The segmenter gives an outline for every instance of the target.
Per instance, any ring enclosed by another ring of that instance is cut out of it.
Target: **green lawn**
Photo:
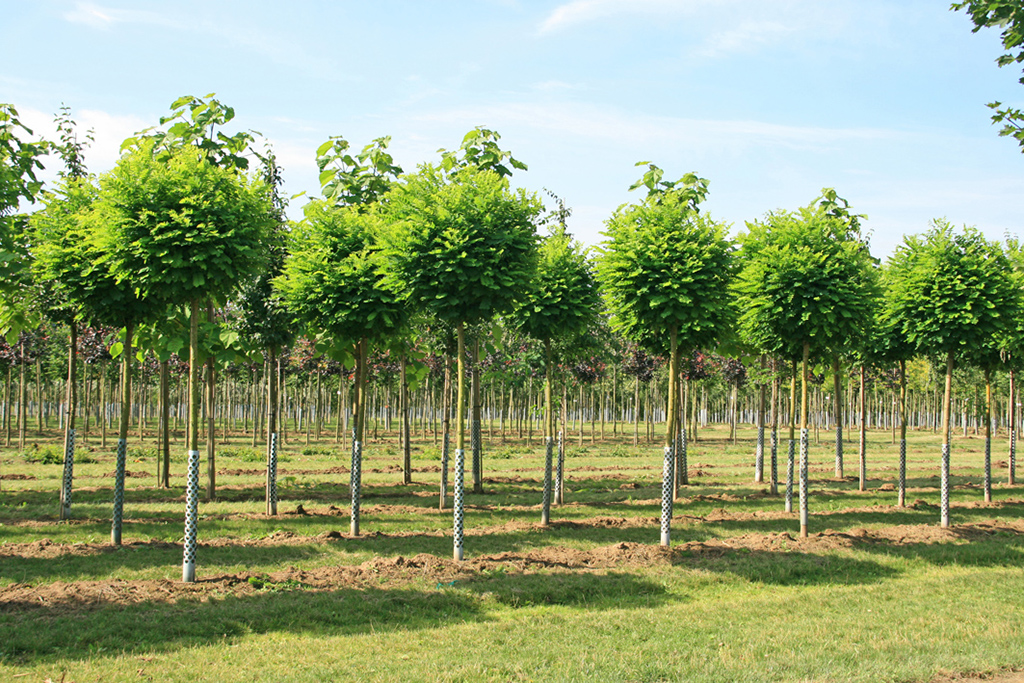
[[[858,492],[856,478],[834,479],[831,432],[811,447],[811,538],[799,539],[799,522],[763,484],[753,484],[753,431],[744,431],[738,444],[725,443],[722,430],[707,429],[689,451],[691,482],[676,505],[670,552],[657,548],[661,461],[659,445],[632,446],[630,434],[579,447],[574,436],[568,449],[566,504],[552,511],[552,526],[539,526],[543,447],[485,437],[485,493],[467,495],[465,563],[452,562],[451,510],[438,511],[438,453],[430,438],[416,444],[414,485],[401,486],[400,453],[393,439],[369,445],[364,463],[363,536],[349,538],[347,452],[326,439],[311,449],[293,437],[280,465],[281,515],[265,518],[260,458],[238,434],[218,458],[218,500],[200,503],[198,584],[180,585],[184,509],[182,456],[172,463],[173,489],[154,489],[152,442],[130,453],[126,497],[123,548],[109,548],[112,453],[78,451],[95,461],[77,465],[72,523],[57,522],[60,465],[33,463],[9,448],[0,458],[0,680],[252,680],[285,681],[364,680],[927,681],[942,673],[987,672],[1024,665],[1024,486],[1006,486],[1006,442],[994,444],[995,502],[981,502],[982,439],[957,436],[953,452],[952,530],[938,530],[938,437],[930,432],[910,433],[907,508],[895,508],[896,450],[887,431],[870,434],[867,492]],[[846,475],[857,474],[856,437],[846,444]],[[780,480],[785,478],[784,442],[779,457]]]

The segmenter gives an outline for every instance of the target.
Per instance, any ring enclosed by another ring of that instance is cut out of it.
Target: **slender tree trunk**
[[[464,502],[465,435],[464,430],[466,397],[465,393],[465,343],[464,324],[459,322],[457,328],[457,381],[456,428],[456,441],[454,477],[454,499],[453,546],[453,556],[456,561],[462,561],[464,554],[463,540]]]
[[[402,437],[403,459],[403,483],[407,485],[412,484],[411,450],[410,437],[410,417],[409,396],[405,353],[403,353],[400,358],[401,367],[400,371],[401,393],[400,399],[402,416]]]
[[[207,462],[208,478],[206,494],[206,500],[211,501],[216,500],[216,470],[215,455],[216,425],[215,421],[216,411],[216,372],[214,359],[211,354],[206,363],[207,373],[206,395],[207,415]],[[207,322],[211,324],[214,322],[214,314],[212,302],[207,305]]]
[[[199,441],[200,419],[200,366],[198,332],[200,311],[198,298],[190,301],[190,326],[187,439],[186,439],[188,459],[186,486],[186,514],[184,540],[183,575],[183,582],[190,583],[195,581],[196,571],[195,555],[196,557],[200,460]]]
[[[579,449],[583,447],[584,431],[584,416],[583,412],[584,404],[584,384],[581,382],[579,383],[577,410],[579,419],[578,445]]]
[[[617,435],[618,415],[617,390],[617,365],[612,365],[612,379],[611,402],[612,433],[613,437]]]
[[[24,452],[26,445],[27,419],[27,398],[26,375],[26,367],[27,361],[25,347],[25,336],[23,333],[20,340],[19,388],[18,411],[18,431],[19,449]]]
[[[553,437],[552,390],[552,356],[550,339],[544,339],[545,365],[545,411],[544,426],[545,448],[545,466],[543,484],[543,490],[541,524],[545,526],[549,525],[552,493],[552,474],[554,441]]]
[[[764,443],[765,421],[764,416],[766,400],[766,388],[762,377],[762,381],[758,387],[757,424],[757,436],[755,452],[755,462],[754,483],[762,483],[764,479]],[[763,373],[766,368],[766,357],[762,354],[760,358],[760,366]]]
[[[640,402],[640,380],[638,374],[635,379],[634,404],[634,413],[633,417],[634,427],[634,432],[633,445],[638,446],[639,442]]]
[[[451,396],[452,392],[451,363],[450,354],[445,354],[444,378],[442,402],[442,444],[440,496],[439,510],[444,510],[446,506],[447,491],[448,485],[449,454],[451,435]]]
[[[789,432],[787,462],[787,478],[785,500],[785,511],[789,513],[793,512],[793,488],[795,472],[795,448],[796,444],[795,437],[797,407],[796,396],[797,363],[794,359],[791,364]]]
[[[949,510],[949,486],[950,464],[950,420],[952,380],[954,360],[953,351],[948,351],[946,361],[945,386],[942,409],[942,440],[941,483],[941,499],[940,503],[941,527],[950,527]]]
[[[670,546],[670,533],[673,510],[674,486],[675,477],[674,472],[675,461],[673,449],[677,412],[678,390],[677,385],[679,370],[678,331],[676,326],[672,325],[669,330],[670,340],[670,357],[668,377],[668,395],[666,421],[666,433],[664,447],[661,522],[661,545],[665,547]]]
[[[107,378],[107,367],[105,363],[100,365],[98,373],[99,393],[99,399],[100,403],[99,408],[98,422],[100,427],[101,435],[101,448],[106,451],[107,445],[108,411]]]
[[[991,441],[992,435],[991,431],[992,413],[991,405],[992,399],[991,372],[989,368],[985,368],[985,437],[984,460],[984,498],[985,502],[992,502],[991,454]]]
[[[42,359],[41,355],[37,355],[35,362],[36,377],[37,417],[37,436],[42,438],[44,427],[44,391],[42,373]]]
[[[122,349],[121,410],[116,462],[113,518],[111,537],[113,545],[120,546],[122,537],[122,525],[124,498],[125,474],[127,451],[127,440],[130,423],[131,379],[131,362],[133,354],[133,343],[134,325],[130,323],[125,328],[125,341]]]
[[[684,381],[683,385],[681,410],[679,412],[680,422],[677,426],[677,440],[680,452],[676,454],[676,465],[677,469],[676,478],[677,484],[676,496],[679,497],[679,488],[684,485],[689,485],[687,452],[688,446],[687,424],[688,408],[690,401],[690,384],[691,380],[687,377]]]
[[[165,488],[169,488],[170,452],[170,430],[169,363],[165,359],[160,364],[161,425],[162,424],[160,449],[162,453],[163,468],[160,483]]]
[[[800,446],[800,480],[799,484],[800,502],[800,536],[806,538],[808,534],[808,435],[808,399],[809,343],[805,342],[803,347],[801,393],[801,423]]]
[[[266,455],[265,510],[268,516],[277,516],[277,507],[278,497],[277,493],[278,429],[279,413],[278,415],[279,395],[277,364],[277,347],[268,347],[267,352],[267,370],[266,375],[267,389],[266,423],[267,445]]]
[[[353,438],[352,461],[350,472],[351,514],[351,526],[350,531],[353,536],[358,536],[360,532],[361,486],[362,450],[365,432],[366,402],[368,378],[367,362],[369,341],[365,338],[360,341],[357,350],[357,383],[355,421],[355,430]]]
[[[1015,485],[1016,453],[1017,401],[1018,401],[1015,383],[1015,371],[1011,369],[1009,375],[1009,415],[1008,426],[1009,430],[1008,479],[1008,484]]]
[[[907,419],[906,406],[906,360],[899,360],[899,477],[898,482],[899,490],[897,503],[902,509],[906,504],[906,423]]]
[[[480,408],[480,342],[478,338],[473,344],[473,365],[470,375],[470,397],[471,405],[469,428],[470,447],[473,451],[473,493],[484,493],[484,476],[483,445],[480,439],[480,423],[481,419]]]
[[[859,371],[860,390],[859,397],[859,491],[866,491],[866,422],[867,418],[866,403],[866,387],[865,366],[861,363]]]
[[[60,520],[68,520],[71,515],[75,436],[75,417],[77,405],[77,361],[76,363],[78,333],[77,322],[71,321],[69,328],[70,335],[69,342],[67,385],[66,412],[64,442],[64,455],[62,485],[60,501]]]
[[[780,389],[778,371],[778,358],[773,358],[771,363],[772,369],[771,412],[770,455],[770,484],[769,491],[771,495],[778,495],[778,439],[779,415]]]
[[[843,418],[841,366],[840,358],[836,357],[833,362],[834,386],[833,414],[835,423],[835,477],[841,480],[844,476],[843,449]]]

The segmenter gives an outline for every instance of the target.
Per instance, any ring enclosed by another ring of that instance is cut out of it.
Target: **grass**
[[[28,461],[13,449],[0,452],[3,486],[0,503],[0,605],[0,680],[227,680],[312,681],[352,679],[430,681],[630,680],[774,681],[778,680],[927,681],[942,673],[989,672],[1024,666],[1024,501],[1024,486],[996,485],[994,504],[981,504],[982,439],[957,437],[953,452],[953,531],[946,535],[924,533],[938,522],[938,440],[930,431],[909,434],[908,508],[895,507],[895,451],[887,432],[871,433],[868,455],[869,491],[858,492],[856,479],[833,479],[830,438],[812,448],[811,544],[799,541],[797,516],[782,513],[782,499],[752,481],[753,432],[745,431],[735,446],[713,427],[689,451],[691,479],[675,509],[672,552],[659,560],[591,566],[538,558],[657,544],[661,461],[659,445],[633,447],[632,434],[596,443],[567,440],[567,504],[553,510],[551,527],[538,526],[543,452],[540,440],[485,443],[485,492],[467,495],[465,571],[441,577],[395,558],[451,557],[451,510],[437,510],[438,452],[431,439],[413,444],[414,485],[401,486],[401,451],[393,441],[372,444],[365,453],[362,537],[348,538],[347,450],[329,439],[308,446],[295,437],[282,453],[280,516],[264,517],[262,455],[237,434],[219,453],[218,500],[201,503],[196,593],[180,592],[183,463],[172,462],[172,489],[154,489],[155,451],[131,450],[123,547],[108,546],[113,453],[83,452],[94,462],[77,465],[72,522],[56,519],[61,465]],[[121,600],[117,591],[158,590],[178,590],[175,599]],[[323,587],[314,577],[339,570],[359,578]],[[856,441],[847,443],[847,474],[856,473]],[[64,583],[74,583],[81,594],[57,601]],[[1005,460],[1005,441],[994,445],[993,461]],[[993,468],[1001,483],[1007,469]]]

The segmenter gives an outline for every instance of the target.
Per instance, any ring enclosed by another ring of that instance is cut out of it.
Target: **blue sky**
[[[833,187],[868,219],[874,254],[885,258],[905,234],[924,231],[933,217],[977,226],[993,238],[1024,234],[1024,158],[1014,141],[998,137],[984,104],[993,100],[1024,107],[1018,69],[995,67],[1000,48],[996,30],[972,34],[970,19],[941,0],[529,0],[229,1],[1,0],[6,55],[0,66],[0,101],[12,102],[38,131],[52,136],[52,115],[66,102],[83,128],[95,128],[97,141],[86,159],[94,172],[112,167],[122,138],[156,123],[178,96],[212,93],[236,109],[238,127],[259,130],[272,142],[284,167],[288,193],[318,192],[313,152],[330,135],[342,135],[358,148],[378,136],[392,135],[392,153],[406,170],[437,158],[436,149],[457,147],[466,131],[480,124],[501,132],[503,145],[531,167],[513,182],[533,190],[551,189],[574,209],[569,228],[588,245],[600,242],[603,222],[619,204],[640,198],[626,189],[641,173],[634,162],[654,160],[672,179],[692,170],[711,181],[707,210],[736,229],[774,209],[792,209],[811,202],[825,185]]]

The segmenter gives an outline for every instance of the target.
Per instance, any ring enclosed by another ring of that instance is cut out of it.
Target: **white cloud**
[[[718,57],[739,52],[749,52],[770,44],[777,43],[797,31],[796,27],[787,25],[777,21],[747,21],[734,28],[727,29],[713,34],[694,50],[694,54],[706,57]]]
[[[553,92],[560,91],[577,90],[581,88],[581,86],[558,80],[547,80],[533,85],[534,90],[542,92]]]
[[[132,10],[126,10],[101,6],[91,2],[77,2],[74,8],[63,15],[64,19],[70,22],[83,24],[96,28],[109,28],[118,23],[137,23],[159,25],[177,28],[184,28],[188,25],[155,12]]]
[[[893,139],[911,134],[893,130],[874,128],[832,128],[812,126],[796,126],[749,120],[715,120],[680,118],[633,113],[585,104],[511,104],[440,111],[418,115],[412,118],[423,121],[450,122],[485,122],[490,127],[522,126],[613,143],[617,147],[645,148],[654,145],[681,145],[693,149],[726,151],[735,153],[744,148],[770,146],[821,151],[831,149],[843,141]]]
[[[681,8],[687,4],[687,0],[573,0],[554,9],[539,26],[538,33],[544,34],[556,31],[572,25],[589,22],[618,14],[661,11]]]
[[[85,1],[78,1],[72,10],[63,15],[64,20],[100,29],[109,29],[118,24],[140,24],[146,26],[156,26],[178,31],[205,34],[251,50],[268,58],[275,63],[314,73],[319,78],[335,81],[354,81],[356,77],[346,74],[329,60],[325,60],[312,55],[304,46],[280,36],[258,29],[249,28],[236,21],[227,21],[217,17],[182,20],[160,12],[112,8]]]
[[[111,114],[104,111],[92,109],[72,110],[72,118],[77,122],[76,129],[80,141],[84,140],[89,129],[93,131],[94,140],[85,151],[85,159],[87,167],[91,172],[100,173],[112,169],[120,155],[120,146],[123,141],[152,124],[138,117]],[[36,109],[26,109],[22,111],[23,118],[36,135],[51,140],[57,140],[57,133],[53,114]],[[55,156],[46,161],[47,177],[55,177],[60,163]]]

